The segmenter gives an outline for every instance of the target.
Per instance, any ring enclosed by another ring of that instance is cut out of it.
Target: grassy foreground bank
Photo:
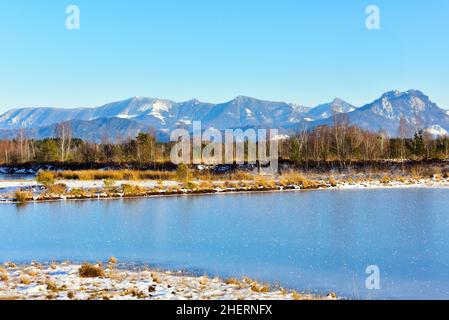
[[[60,263],[41,264],[36,262],[26,265],[17,265],[10,262],[4,263],[0,270],[0,300],[187,300],[309,300],[336,299],[336,294],[330,293],[327,297],[287,290],[280,287],[273,287],[248,278],[238,279],[233,278],[229,279],[211,278],[207,276],[192,276],[174,272],[153,270],[145,267],[131,267],[124,265],[118,265],[115,258],[111,258],[107,263],[81,265],[68,262]]]
[[[194,177],[188,169],[182,168],[176,172],[132,171],[128,170],[116,171],[66,171],[58,172],[42,171],[38,174],[35,182],[26,182],[18,183],[8,182],[9,192],[2,195],[1,202],[18,202],[81,199],[96,199],[142,197],[196,194],[208,194],[246,192],[258,192],[300,190],[372,188],[403,187],[449,187],[449,176],[444,174],[434,174],[430,176],[416,174],[410,175],[336,176],[310,175],[306,177],[300,173],[290,172],[275,177],[271,177],[239,172],[228,178],[203,175]],[[0,190],[4,183],[0,182]]]

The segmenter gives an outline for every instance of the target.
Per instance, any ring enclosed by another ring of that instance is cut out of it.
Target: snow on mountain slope
[[[72,129],[72,136],[78,138],[93,142],[116,142],[123,141],[130,138],[135,138],[139,132],[149,131],[150,128],[146,125],[132,120],[120,118],[99,118],[91,121],[85,120],[73,120],[69,121],[70,126]],[[57,124],[53,124],[48,126],[44,126],[37,128],[32,128],[24,129],[26,137],[32,137],[36,139],[42,139],[54,137],[55,135]],[[0,139],[12,139],[17,138],[18,130],[0,130]],[[165,140],[167,138],[163,135],[157,135]]]
[[[426,132],[426,133],[431,135],[434,138],[445,137],[449,136],[449,135],[448,131],[442,128],[442,127],[438,125],[434,125],[424,131]]]
[[[225,103],[216,105],[202,118],[203,123],[205,127],[212,127],[220,129],[233,128],[258,127],[274,127],[281,126],[293,123],[300,123],[303,119],[303,114],[298,108],[283,102],[277,102],[265,101],[243,96],[240,96],[235,99]]]
[[[101,118],[113,118],[132,119],[144,116],[157,119],[162,123],[165,121],[165,117],[170,117],[171,109],[176,106],[176,103],[169,100],[164,100],[139,97],[135,97],[127,100],[112,103],[96,108],[82,108],[72,109],[50,108],[33,108],[13,109],[0,116],[0,129],[6,129],[33,128],[52,125],[53,124],[73,120],[93,120]]]
[[[405,119],[407,135],[412,135],[416,130],[423,129],[433,134],[443,135],[449,131],[449,112],[440,108],[421,92],[416,90],[410,90],[406,92],[394,91],[385,93],[377,100],[360,108],[356,108],[352,105],[340,99],[336,99],[330,103],[324,104],[312,109],[298,105],[281,102],[265,101],[243,96],[221,104],[215,104],[192,100],[178,103],[170,100],[138,97],[112,103],[96,108],[61,109],[55,108],[33,108],[13,109],[0,116],[0,137],[16,137],[19,128],[23,128],[30,137],[46,137],[54,135],[55,124],[67,121],[71,121],[73,131],[77,133],[79,138],[89,138],[98,141],[99,135],[109,133],[115,137],[127,137],[141,130],[153,129],[165,139],[174,128],[186,128],[190,130],[194,121],[201,121],[203,129],[215,128],[220,130],[238,128],[275,128],[290,132],[306,127],[311,129],[319,125],[334,125],[334,114],[346,114],[350,123],[371,131],[385,130],[392,136],[397,136],[401,118]],[[104,129],[99,133],[98,126]]]
[[[316,120],[329,118],[336,114],[347,113],[356,110],[356,107],[339,98],[335,98],[332,102],[320,105],[310,110],[307,114],[308,118]]]
[[[391,136],[397,136],[399,133],[399,124],[402,117],[405,121],[405,129],[408,136],[412,135],[418,130],[430,128],[436,125],[445,130],[449,130],[449,116],[446,111],[440,108],[421,92],[416,90],[410,90],[405,92],[395,91],[391,91],[384,94],[378,99],[373,102],[346,114],[350,123],[358,126],[364,129],[377,132],[384,129]],[[312,126],[323,125],[332,125],[334,120],[331,118],[314,122]]]

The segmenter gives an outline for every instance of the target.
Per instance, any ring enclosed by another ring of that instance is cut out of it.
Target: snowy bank
[[[0,181],[0,202],[15,202],[15,192],[22,191],[29,193],[28,201],[68,200],[73,199],[99,199],[160,196],[196,194],[213,194],[247,192],[276,192],[306,190],[346,190],[400,188],[449,188],[449,178],[402,178],[366,179],[350,179],[330,181],[326,180],[307,181],[302,184],[275,180],[268,180],[262,183],[251,181],[193,181],[186,184],[174,181],[158,181],[150,180],[128,181],[115,181],[109,185],[100,180],[59,180],[54,184],[61,187],[55,190],[47,190],[41,185],[34,181]]]
[[[113,263],[109,263],[105,266],[93,266],[101,271],[101,275],[93,274],[87,276],[80,271],[81,265],[66,262],[46,265],[35,263],[17,266],[12,263],[6,263],[0,269],[0,300],[88,300],[248,300],[279,300],[320,299],[324,298],[309,294],[301,294],[279,288],[271,291],[268,285],[261,284],[249,279],[238,280],[234,279],[223,280],[218,278],[200,277],[195,277],[167,271],[157,271],[146,268],[118,267]],[[330,294],[326,299],[336,299],[335,294]]]

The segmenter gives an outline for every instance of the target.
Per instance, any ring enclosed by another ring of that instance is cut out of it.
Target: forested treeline
[[[304,131],[293,137],[280,143],[280,159],[288,159],[299,164],[307,164],[307,162],[323,163],[331,161],[340,163],[343,167],[353,161],[363,162],[383,160],[418,160],[447,159],[449,156],[449,137],[443,137],[435,138],[421,130],[417,131],[412,138],[391,138],[384,132],[378,132],[376,133],[363,130],[356,126],[337,126],[333,127],[325,126],[320,126],[311,131]]]
[[[449,158],[449,137],[433,138],[422,131],[416,132],[413,138],[391,138],[383,132],[376,133],[363,130],[357,127],[344,124],[337,124],[333,127],[325,126],[320,126],[311,131],[305,130],[288,139],[279,141],[279,155],[280,159],[299,164],[305,164],[309,162],[320,163],[335,161],[344,166],[354,161],[398,160],[402,159],[417,160],[444,159]],[[173,143],[166,143],[158,142],[152,133],[141,133],[134,139],[129,139],[116,143],[105,142],[94,143],[71,137],[70,128],[61,125],[58,129],[58,138],[35,140],[27,138],[24,133],[20,132],[16,139],[0,141],[0,164],[61,162],[94,163],[130,162],[139,163],[170,162],[170,153]]]

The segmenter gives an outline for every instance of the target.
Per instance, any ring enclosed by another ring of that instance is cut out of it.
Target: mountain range
[[[238,97],[228,102],[216,104],[191,100],[183,102],[143,97],[135,97],[122,101],[110,103],[100,107],[68,109],[54,108],[27,108],[13,109],[0,116],[0,139],[15,138],[22,129],[29,138],[41,139],[55,136],[57,123],[70,122],[74,137],[96,142],[104,140],[114,141],[134,137],[140,132],[153,130],[160,140],[168,140],[170,132],[177,128],[191,129],[192,121],[201,121],[203,129],[214,128],[219,130],[241,128],[278,128],[283,134],[290,134],[305,128],[311,129],[320,125],[333,125],[336,114],[346,114],[348,122],[370,131],[383,131],[392,136],[397,136],[401,118],[405,119],[408,135],[412,134],[419,129],[424,129],[436,136],[446,135],[449,130],[449,113],[431,101],[429,97],[417,90],[410,90],[405,92],[391,91],[384,94],[378,99],[361,107],[357,107],[337,97],[331,102],[311,108],[296,104],[281,102],[265,101],[243,96]]]

